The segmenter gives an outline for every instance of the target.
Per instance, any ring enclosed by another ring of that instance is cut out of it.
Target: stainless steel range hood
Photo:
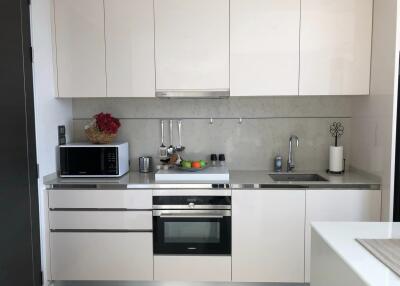
[[[156,97],[163,98],[188,98],[209,99],[218,99],[229,98],[230,94],[230,90],[157,90],[156,93]]]

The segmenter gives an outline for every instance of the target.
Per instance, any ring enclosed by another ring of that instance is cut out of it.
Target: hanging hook
[[[214,119],[211,117],[209,121],[209,124],[212,125],[214,123]]]
[[[238,123],[238,124],[242,124],[243,123],[243,119],[244,118],[240,117]]]

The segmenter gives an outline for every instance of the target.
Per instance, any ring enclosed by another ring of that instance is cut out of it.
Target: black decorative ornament
[[[335,145],[337,148],[338,144],[338,138],[342,136],[343,136],[344,132],[344,128],[341,122],[334,122],[330,127],[330,131],[331,135],[335,138]]]

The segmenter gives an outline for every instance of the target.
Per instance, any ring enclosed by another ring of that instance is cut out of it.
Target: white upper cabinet
[[[229,0],[155,0],[155,39],[156,71],[156,90],[229,90]]]
[[[153,1],[149,0],[105,0],[105,27],[106,49],[107,85],[107,97],[155,97],[155,91],[154,43],[154,30]]]
[[[302,0],[301,9],[302,18],[300,40],[300,95],[350,95],[369,94],[372,23],[373,0]]]
[[[299,57],[300,2],[301,0],[231,0],[231,52],[230,56],[231,96],[237,96],[298,95]]]
[[[54,24],[57,67],[58,97],[154,97],[156,92],[179,91],[230,91],[232,96],[327,95],[352,95],[369,94],[373,0],[153,0],[72,0],[54,0]]]
[[[105,43],[104,40],[104,11],[103,0],[55,0],[54,6],[55,30],[56,35],[58,91],[59,97],[106,97],[106,92]]]

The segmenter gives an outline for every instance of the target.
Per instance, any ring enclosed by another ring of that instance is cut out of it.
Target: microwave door
[[[103,168],[101,160],[102,157],[100,153],[102,148],[94,148],[78,147],[73,148],[61,148],[60,153],[61,163],[63,166],[63,175],[82,175],[86,176],[102,174],[103,172]]]

